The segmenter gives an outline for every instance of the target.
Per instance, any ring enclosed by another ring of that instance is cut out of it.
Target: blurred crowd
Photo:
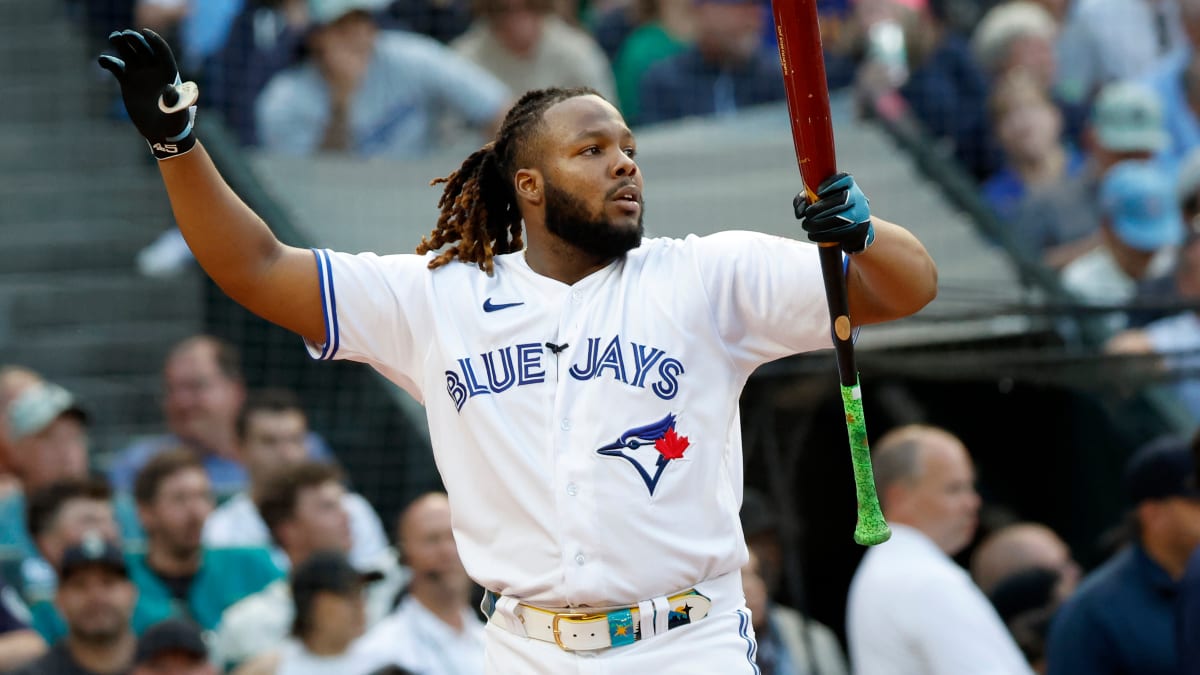
[[[458,559],[446,496],[433,492],[414,500],[393,523],[384,523],[338,468],[337,451],[309,427],[304,403],[288,390],[249,390],[234,347],[207,335],[178,343],[162,366],[162,431],[99,460],[88,442],[90,417],[69,391],[16,364],[0,368],[0,670],[30,675],[192,673],[361,674],[482,672],[481,589],[470,583]],[[829,88],[850,91],[861,114],[916,120],[948,162],[958,163],[1003,227],[997,242],[1053,271],[1079,302],[1100,307],[1112,355],[1159,355],[1164,369],[1196,366],[1200,320],[1191,308],[1200,294],[1200,0],[820,0]],[[784,98],[768,4],[754,0],[72,0],[77,15],[100,49],[109,29],[152,27],[174,44],[185,78],[201,83],[201,115],[219,115],[241,144],[264,152],[402,159],[422,155],[474,132],[483,141],[522,91],[545,86],[589,86],[616,103],[634,128],[697,116],[720,116]],[[1162,438],[1132,454],[1122,479],[1127,516],[1105,562],[1084,574],[1057,533],[1033,521],[982,526],[970,451],[946,429],[909,425],[875,441],[876,481],[894,538],[866,553],[849,590],[846,625],[836,631],[779,602],[782,565],[776,515],[765,497],[748,492],[742,522],[752,556],[742,574],[763,673],[969,673],[1188,673],[1200,673],[1200,478],[1192,439]],[[170,268],[182,242],[169,234],[142,264],[145,270]],[[1174,381],[1177,399],[1200,420],[1200,380]]]
[[[351,489],[332,449],[309,427],[303,402],[286,389],[247,390],[236,349],[217,338],[200,334],[176,344],[162,365],[162,433],[133,443],[101,462],[89,444],[90,415],[69,391],[18,365],[0,367],[0,671],[27,675],[202,674],[349,675],[482,673],[485,590],[470,582],[457,553],[448,499],[438,491],[418,496],[387,526],[367,500]],[[892,429],[874,443],[875,478],[892,539],[866,552],[848,589],[844,646],[836,630],[781,602],[785,567],[780,513],[763,493],[746,490],[741,523],[750,555],[741,577],[756,636],[758,666],[763,674],[875,674],[972,672],[1073,674],[1134,673],[1173,675],[1200,673],[1200,440],[1164,436],[1135,451],[1127,461],[1121,483],[1126,509],[1102,563],[1085,575],[1067,545],[1052,529],[1035,522],[981,518],[982,502],[969,449],[947,429],[915,424]]]

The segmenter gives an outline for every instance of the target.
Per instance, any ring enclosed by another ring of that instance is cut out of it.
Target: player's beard
[[[598,216],[590,213],[584,202],[573,195],[547,182],[545,186],[545,224],[548,231],[587,254],[602,259],[616,258],[639,246],[644,232],[643,223],[644,206],[639,212],[636,228],[626,228],[615,226],[602,213]]]

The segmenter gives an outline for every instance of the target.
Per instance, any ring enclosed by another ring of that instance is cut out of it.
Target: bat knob
[[[178,85],[173,85],[165,87],[158,101],[158,107],[164,114],[172,114],[185,110],[196,103],[198,99],[198,87],[194,82],[188,81]]]
[[[874,546],[888,541],[891,536],[891,530],[881,514],[865,517],[861,513],[854,534],[854,540],[861,546]]]

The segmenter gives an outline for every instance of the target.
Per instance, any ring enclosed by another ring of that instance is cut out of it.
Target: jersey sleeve
[[[429,271],[425,257],[409,254],[379,256],[372,253],[350,254],[314,249],[318,267],[327,341],[319,345],[305,341],[310,356],[319,360],[345,359],[369,364],[420,400],[417,384],[417,335],[422,334],[427,305],[425,283]]]
[[[730,231],[694,239],[696,258],[704,291],[707,295],[717,330],[733,360],[750,369],[768,361],[803,352],[832,347],[832,338],[817,247],[804,242],[761,233]]]

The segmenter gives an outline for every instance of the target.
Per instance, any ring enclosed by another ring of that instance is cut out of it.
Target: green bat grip
[[[872,464],[865,425],[860,386],[857,377],[854,386],[840,385],[849,438],[858,505],[858,516],[853,539],[862,546],[873,546],[887,541],[892,534],[881,511],[873,475]]]

